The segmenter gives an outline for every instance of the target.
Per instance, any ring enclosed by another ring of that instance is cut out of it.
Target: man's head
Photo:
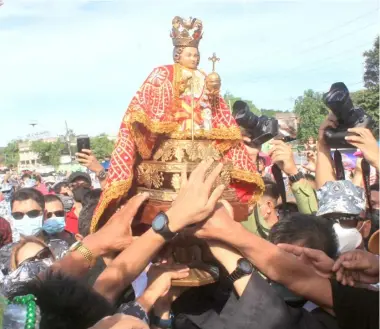
[[[277,222],[271,229],[269,235],[269,241],[275,244],[284,243],[296,245],[314,249],[321,250],[327,254],[331,258],[335,258],[338,250],[338,242],[333,227],[333,223],[327,219],[317,217],[312,215],[294,214]]]
[[[83,238],[90,234],[90,230],[91,222],[95,209],[99,201],[101,193],[101,189],[95,189],[86,194],[83,200],[83,207],[81,211],[80,212],[78,220],[79,228],[79,233],[81,237],[82,238]]]
[[[85,186],[90,187],[92,183],[91,178],[87,173],[81,172],[73,172],[69,177],[68,182],[71,189],[73,189],[76,187],[81,186]]]
[[[200,59],[200,55],[198,49],[194,47],[175,47],[173,50],[173,59],[175,63],[178,63],[183,66],[190,69],[196,69],[199,63]]]
[[[24,183],[28,180],[31,179],[31,175],[27,173],[24,173],[21,178],[21,179]]]
[[[264,179],[265,188],[264,193],[262,197],[257,204],[259,213],[267,223],[270,228],[273,225],[278,221],[278,217],[276,208],[279,196],[280,196],[278,188],[275,182],[267,179]]]
[[[349,251],[364,245],[363,242],[367,240],[369,236],[371,228],[371,221],[366,219],[365,214],[366,209],[365,194],[363,189],[354,185],[351,181],[341,180],[342,181],[327,182],[317,193],[319,201],[319,207],[317,215],[325,217],[333,222],[335,231],[338,238],[339,246],[339,252],[344,252]]]
[[[41,312],[41,320],[39,326],[40,329],[80,329],[89,328],[103,318],[113,314],[115,310],[107,301],[107,300],[82,281],[67,277],[57,272],[46,271],[42,278],[32,280],[21,284],[15,287],[10,296],[12,298],[29,294],[33,294],[36,298],[36,303]]]
[[[45,204],[44,197],[41,192],[35,189],[31,188],[23,188],[15,192],[11,202],[12,215],[14,213],[22,213],[24,214],[31,211],[35,210],[42,214],[45,209]],[[21,217],[17,219],[22,219]]]
[[[20,234],[28,236],[29,235],[36,235],[41,231],[45,208],[45,204],[44,197],[42,193],[32,188],[22,188],[15,193],[11,202],[12,216],[14,220],[14,224],[16,229]]]
[[[43,224],[43,229],[47,234],[51,235],[59,233],[64,230],[66,224],[64,207],[63,203],[59,197],[55,195],[45,195],[45,220]]]
[[[60,182],[56,184],[55,184],[53,188],[55,194],[64,195],[68,196],[72,194],[70,189],[69,186],[68,182]]]

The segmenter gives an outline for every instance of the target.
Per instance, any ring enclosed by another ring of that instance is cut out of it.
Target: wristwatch
[[[174,316],[171,310],[170,312],[169,319],[163,319],[157,316],[153,313],[151,315],[151,320],[150,318],[151,324],[163,329],[168,329],[173,327],[173,324]]]
[[[92,253],[88,248],[83,245],[81,241],[77,241],[69,248],[69,252],[73,252],[75,251],[79,252],[89,263],[91,268],[92,267],[95,260],[95,259]]]
[[[302,178],[306,178],[305,177],[303,173],[299,171],[296,175],[290,176],[288,176],[289,180],[291,183],[295,183],[302,179]]]
[[[167,216],[164,212],[159,212],[154,219],[152,223],[152,227],[153,231],[159,234],[167,241],[168,241],[174,238],[174,237],[178,234],[171,231],[170,230],[168,226],[169,222],[169,220]]]
[[[237,263],[237,266],[235,270],[228,276],[227,275],[227,280],[228,280],[233,283],[234,282],[243,277],[252,273],[254,269],[254,266],[245,258],[240,258]]]
[[[103,168],[101,171],[96,174],[96,177],[101,181],[105,180],[107,178],[107,174],[105,170]]]

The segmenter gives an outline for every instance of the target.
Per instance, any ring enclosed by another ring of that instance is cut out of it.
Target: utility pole
[[[70,160],[70,164],[72,164],[72,155],[71,148],[70,137],[70,133],[68,127],[66,119],[65,121],[66,133],[65,138],[69,152]]]

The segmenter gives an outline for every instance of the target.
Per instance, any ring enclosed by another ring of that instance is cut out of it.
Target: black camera
[[[330,110],[334,113],[338,120],[338,128],[329,128],[325,130],[324,139],[331,148],[352,148],[352,145],[345,140],[345,137],[353,134],[346,132],[350,128],[354,128],[359,127],[370,128],[373,123],[372,118],[366,114],[362,108],[354,106],[350,97],[348,89],[345,84],[341,82],[337,82],[332,85],[328,93],[325,93],[323,97],[324,102]]]
[[[268,118],[267,116],[263,116],[259,117],[252,113],[247,103],[243,101],[236,101],[233,106],[232,112],[235,119],[237,123],[240,127],[244,128],[247,133],[248,137],[251,139],[251,143],[245,143],[248,145],[255,146],[257,147],[277,136],[279,132],[278,125],[278,121],[274,118]]]

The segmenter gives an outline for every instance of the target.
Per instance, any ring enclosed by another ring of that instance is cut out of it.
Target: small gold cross
[[[213,53],[213,56],[208,58],[208,60],[213,62],[213,66],[212,71],[215,72],[215,63],[218,61],[220,61],[220,58],[216,57],[216,53]]]

